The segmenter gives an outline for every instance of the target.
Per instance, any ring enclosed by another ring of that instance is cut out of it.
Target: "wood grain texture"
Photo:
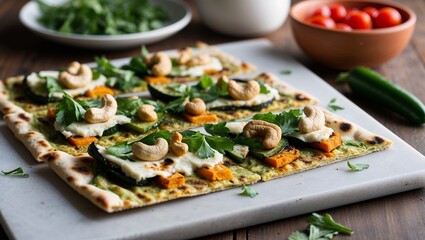
[[[18,17],[19,10],[28,1],[20,0],[6,0],[0,2],[0,79],[12,76],[24,74],[34,71],[63,67],[71,61],[92,62],[95,56],[103,55],[112,59],[139,55],[139,49],[133,49],[107,52],[101,51],[78,49],[49,42],[31,33],[20,24]],[[424,239],[425,233],[425,189],[419,189],[411,191],[321,211],[320,213],[330,213],[335,220],[354,229],[356,233],[349,239]],[[335,80],[339,72],[325,67],[311,60],[303,54],[294,41],[288,22],[281,28],[265,37],[269,39],[276,45],[325,80],[334,87],[421,153],[425,155],[425,131],[424,126],[412,126],[399,116],[372,103],[361,100],[352,95],[346,86],[336,84]],[[410,91],[425,102],[425,0],[398,0],[415,10],[418,18],[416,29],[411,42],[407,49],[397,57],[376,69],[394,82]],[[287,239],[291,232],[305,229],[308,214],[199,238],[210,240],[240,240]],[[193,6],[194,17],[189,26],[179,33],[166,40],[147,46],[152,51],[177,48],[193,45],[198,40],[213,44],[243,40],[247,38],[230,37],[214,32],[203,25],[191,1],[186,1]],[[0,230],[0,239],[7,239],[5,233]],[[342,235],[339,239],[348,238]]]

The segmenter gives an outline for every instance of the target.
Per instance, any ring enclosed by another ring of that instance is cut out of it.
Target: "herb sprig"
[[[255,189],[250,186],[243,185],[242,188],[242,193],[241,191],[240,195],[245,196],[247,196],[253,198],[257,196],[258,195],[260,194],[255,190]]]
[[[10,171],[1,171],[4,175],[9,176],[15,176],[24,178],[28,178],[29,176],[29,174],[25,173],[23,169],[20,167],[19,167],[15,169]]]

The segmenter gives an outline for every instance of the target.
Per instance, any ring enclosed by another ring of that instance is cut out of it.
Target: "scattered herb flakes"
[[[290,70],[282,70],[280,73],[283,75],[289,75],[293,72]]]
[[[327,108],[334,112],[338,111],[339,110],[343,110],[344,108],[340,106],[336,105],[335,106],[336,98],[332,98],[334,99],[331,99],[327,106]]]
[[[256,197],[259,193],[252,188],[251,186],[247,186],[243,185],[242,188],[242,192],[239,194],[243,196],[247,196],[252,198]]]
[[[347,164],[350,169],[350,171],[361,171],[369,168],[369,165],[367,164],[353,164],[349,162],[351,161],[347,161]]]
[[[29,174],[25,173],[21,167],[19,167],[15,169],[10,171],[1,171],[4,175],[9,176],[15,176],[24,178],[28,178],[29,176]]]
[[[329,214],[325,214],[325,216],[320,215],[314,212],[311,217],[310,215],[307,219],[308,224],[306,232],[302,232],[296,231],[292,233],[288,238],[290,240],[326,240],[331,239],[337,234],[341,233],[349,235],[353,234],[353,230],[347,227],[335,222]]]

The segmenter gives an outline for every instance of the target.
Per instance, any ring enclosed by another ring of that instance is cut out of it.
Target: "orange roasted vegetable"
[[[233,178],[232,171],[228,168],[222,164],[216,164],[213,168],[209,168],[205,167],[199,168],[196,171],[201,177],[207,180],[213,181],[218,180],[230,180]]]
[[[314,148],[319,149],[325,152],[330,152],[334,149],[338,147],[342,144],[342,139],[339,133],[335,132],[334,132],[330,138],[322,140],[322,141],[311,143],[311,146]]]
[[[86,91],[85,94],[88,97],[92,97],[90,98],[97,97],[101,97],[107,94],[113,95],[114,93],[112,89],[108,87],[104,86],[97,86],[92,89]]]
[[[186,113],[183,113],[183,116],[188,122],[196,124],[209,123],[218,121],[218,117],[214,114],[207,112],[204,113],[199,115],[194,115]]]
[[[157,184],[162,188],[165,189],[171,189],[180,187],[184,185],[185,183],[185,177],[181,174],[178,172],[167,178],[162,176],[158,176],[156,179]]]
[[[270,166],[274,167],[275,168],[279,168],[294,161],[295,160],[300,157],[300,151],[291,146],[287,146],[279,153],[273,156],[264,159],[263,161]]]
[[[153,85],[158,84],[166,84],[170,83],[170,79],[168,77],[162,76],[145,76],[144,78],[148,83]]]
[[[76,147],[84,147],[90,145],[92,143],[97,141],[98,139],[95,137],[68,137],[67,139],[70,144]]]

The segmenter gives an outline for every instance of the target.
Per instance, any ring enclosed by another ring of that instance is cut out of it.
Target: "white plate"
[[[153,3],[163,8],[168,14],[170,19],[160,28],[155,30],[138,33],[117,35],[93,35],[71,34],[65,34],[46,28],[37,21],[40,15],[40,11],[36,2],[32,1],[28,3],[21,9],[19,17],[21,22],[28,28],[37,34],[47,39],[69,45],[89,48],[104,49],[119,49],[139,46],[159,41],[168,37],[176,33],[185,27],[190,22],[192,15],[190,8],[184,2],[177,0],[157,0]]]
[[[185,239],[234,229],[302,214],[418,188],[425,185],[425,157],[419,153],[310,71],[264,40],[254,40],[221,45],[217,48],[257,65],[259,69],[273,73],[294,86],[313,94],[321,100],[320,106],[325,107],[331,98],[336,98],[338,104],[345,109],[337,112],[342,116],[374,132],[394,141],[394,145],[391,149],[351,160],[354,163],[366,163],[370,165],[369,169],[359,172],[350,172],[345,161],[274,180],[253,185],[259,195],[254,198],[240,196],[240,188],[228,190],[201,196],[176,200],[153,206],[109,214],[104,212],[73,190],[44,164],[37,163],[7,128],[4,123],[0,123],[0,152],[3,156],[0,165],[0,170],[10,170],[20,166],[31,175],[28,179],[0,176],[0,220],[11,238],[22,239],[152,239]],[[284,70],[292,70],[290,75],[279,74]],[[129,59],[116,61],[122,64]]]

